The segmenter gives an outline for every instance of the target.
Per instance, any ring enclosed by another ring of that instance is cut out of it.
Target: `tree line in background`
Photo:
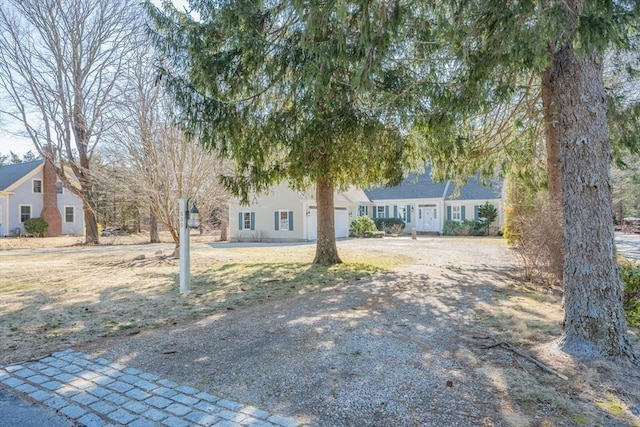
[[[40,154],[61,168],[70,167],[81,183],[77,192],[85,204],[88,243],[97,241],[96,192],[103,179],[97,157],[123,163],[138,177],[139,187],[120,178],[122,191],[131,190],[158,221],[178,218],[160,205],[172,195],[193,196],[196,191],[210,192],[217,173],[198,179],[208,169],[194,157],[211,152],[212,170],[221,171],[224,187],[243,200],[283,180],[300,190],[314,185],[318,207],[318,238],[315,262],[326,265],[341,262],[335,245],[333,192],[350,186],[395,185],[409,172],[430,161],[436,178],[464,178],[478,172],[507,175],[510,188],[508,213],[517,219],[533,210],[546,213],[547,234],[557,237],[556,255],[565,293],[564,350],[577,355],[622,355],[635,359],[627,335],[614,247],[610,163],[615,159],[622,161],[626,151],[638,151],[638,99],[632,90],[637,67],[638,1],[629,0],[617,2],[573,0],[538,2],[446,1],[434,5],[408,0],[252,1],[191,2],[192,11],[178,10],[166,1],[160,9],[147,0],[144,14],[130,0],[44,0],[37,2],[9,1],[0,10],[0,82],[16,108],[2,112],[22,122]],[[516,241],[528,232],[525,222],[506,222]],[[150,49],[145,27],[150,26],[156,52]]]

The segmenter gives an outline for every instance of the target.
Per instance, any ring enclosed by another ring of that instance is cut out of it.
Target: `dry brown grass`
[[[3,273],[0,279],[0,364],[27,359],[59,349],[110,336],[136,334],[144,331],[195,319],[217,312],[276,299],[289,295],[315,291],[329,285],[358,278],[397,263],[407,262],[402,256],[389,257],[377,252],[362,254],[346,251],[343,255],[345,264],[328,268],[310,265],[313,258],[313,246],[259,247],[246,247],[227,250],[224,246],[215,248],[203,243],[212,238],[196,236],[192,239],[191,262],[191,292],[183,295],[178,292],[179,261],[172,258],[172,244],[133,246],[124,245],[145,242],[139,235],[120,238],[119,245],[91,247],[79,246],[76,238],[69,237],[40,239],[1,239],[2,246],[14,249],[0,252]]]

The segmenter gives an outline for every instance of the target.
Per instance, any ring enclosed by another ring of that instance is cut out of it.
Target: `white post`
[[[188,203],[189,199],[182,198],[178,200],[179,207],[180,249],[179,257],[180,255],[180,293],[185,293],[189,292],[190,272],[190,252],[189,247],[190,243],[189,239],[188,216],[189,215],[188,208]]]

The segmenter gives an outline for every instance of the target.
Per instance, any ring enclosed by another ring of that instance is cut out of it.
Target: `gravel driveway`
[[[303,295],[212,316],[195,323],[90,345],[84,349],[95,354],[252,405],[299,419],[303,423],[320,426],[505,425],[494,389],[490,381],[477,381],[479,360],[469,348],[469,328],[474,322],[474,309],[480,304],[490,303],[495,291],[510,285],[514,268],[514,257],[501,239],[387,238],[339,241],[339,247],[355,247],[365,251],[374,248],[411,255],[416,262],[388,273]]]

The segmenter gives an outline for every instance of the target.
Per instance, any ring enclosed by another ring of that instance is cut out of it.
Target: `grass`
[[[61,257],[54,253],[42,254],[36,259],[28,254],[4,254],[7,270],[0,278],[0,334],[4,337],[0,342],[0,365],[9,360],[21,360],[62,347],[108,336],[137,334],[145,330],[198,319],[211,314],[318,291],[328,287],[355,283],[370,275],[408,262],[410,258],[371,251],[366,254],[345,250],[341,251],[344,263],[329,267],[311,264],[314,248],[310,246],[289,247],[234,248],[209,248],[192,249],[191,272],[191,291],[183,295],[178,292],[178,260],[153,262],[155,249],[150,246],[144,262],[137,263],[131,260],[139,254],[125,251],[101,252],[79,250]]]

